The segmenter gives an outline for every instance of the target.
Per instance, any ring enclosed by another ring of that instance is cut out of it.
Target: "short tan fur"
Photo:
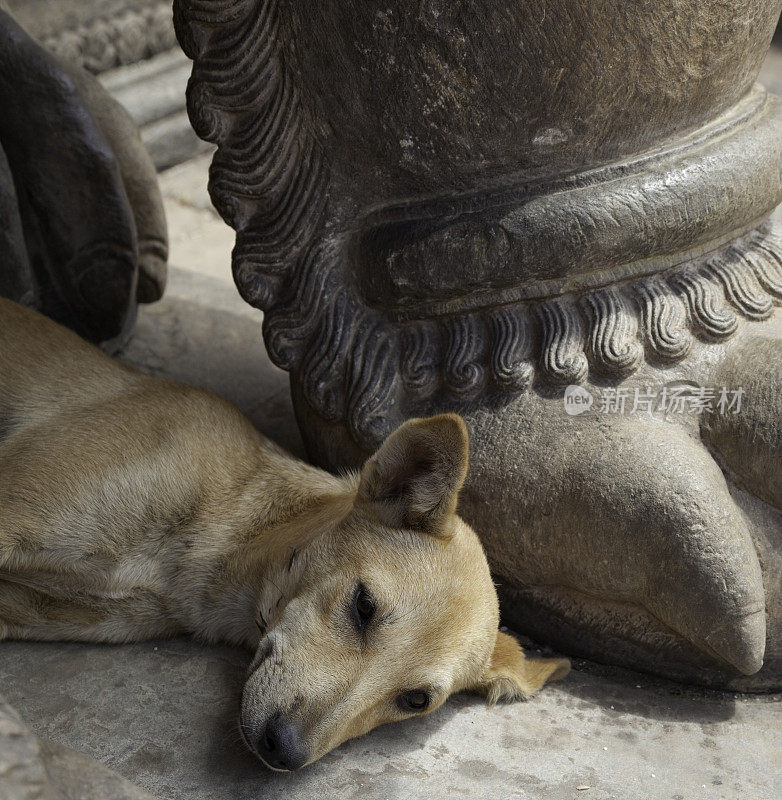
[[[111,359],[56,323],[0,298],[0,638],[121,642],[185,634],[245,646],[255,651],[243,695],[240,727],[249,746],[273,769],[292,769],[310,763],[347,739],[384,723],[435,710],[453,691],[480,691],[492,702],[526,697],[569,670],[566,659],[527,658],[513,638],[498,631],[498,600],[483,550],[474,531],[456,515],[458,495],[468,469],[468,437],[463,421],[453,414],[408,421],[389,437],[358,473],[337,477],[299,461],[260,434],[231,404],[206,391],[147,376]]]

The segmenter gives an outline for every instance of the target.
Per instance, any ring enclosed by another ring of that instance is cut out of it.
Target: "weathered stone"
[[[0,124],[0,146],[4,154],[0,194],[3,258],[8,272],[0,286],[4,295],[37,308],[92,340],[106,342],[126,334],[135,316],[136,299],[147,301],[158,298],[164,286],[167,251],[165,220],[153,168],[126,114],[89,75],[48,55],[5,13],[0,10],[0,97],[4,111]]]
[[[217,146],[209,189],[219,211],[237,232],[233,274],[245,300],[265,310],[264,332],[271,359],[291,373],[293,397],[309,454],[332,469],[356,464],[404,418],[448,409],[464,413],[473,433],[473,465],[462,511],[482,534],[506,596],[506,614],[523,628],[572,652],[715,685],[763,689],[782,682],[782,634],[776,587],[780,498],[768,473],[780,472],[778,377],[753,359],[781,359],[775,316],[782,301],[782,228],[767,219],[781,200],[782,102],[753,85],[779,16],[779,0],[629,5],[621,1],[439,2],[274,3],[267,0],[176,1],[175,18],[180,43],[195,63],[188,98],[194,129]],[[673,381],[703,387],[752,385],[760,404],[745,421],[731,414],[705,418],[701,435],[696,414],[599,414],[601,394],[668,391]],[[570,383],[598,398],[590,413],[567,416],[562,396]]]
[[[0,797],[4,800],[153,800],[151,796],[85,755],[55,744],[40,741],[30,732],[14,709],[0,695]]]
[[[35,283],[24,240],[24,233],[19,208],[19,204],[12,173],[5,154],[0,146],[0,222],[0,250],[2,254],[4,266],[0,273],[0,295],[17,298],[19,302],[29,306],[33,301],[35,291],[34,287]]]
[[[166,0],[6,0],[6,4],[19,23],[49,51],[94,73],[102,72],[122,65],[134,63],[158,54],[174,46],[175,42],[170,3]]]
[[[110,94],[128,111],[139,131],[145,148],[157,169],[162,170],[183,162],[196,155],[211,150],[210,146],[195,135],[185,110],[185,93],[190,70],[190,62],[178,47],[141,63],[123,67],[101,75],[100,81]]]
[[[91,112],[106,139],[117,162],[123,187],[130,203],[136,234],[138,278],[136,297],[139,302],[153,302],[162,296],[166,281],[168,249],[165,213],[154,166],[141,140],[133,121],[123,106],[109,95],[97,79],[78,67],[61,62],[63,68],[74,81],[83,100]]]

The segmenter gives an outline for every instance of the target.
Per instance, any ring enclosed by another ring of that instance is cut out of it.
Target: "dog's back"
[[[0,297],[0,442],[9,435],[13,429],[36,424],[70,408],[75,409],[100,401],[108,395],[123,392],[142,376],[123,368],[72,332],[32,311]]]
[[[196,560],[200,550],[185,538],[202,517],[222,517],[211,508],[256,470],[260,460],[275,457],[275,446],[260,447],[262,437],[233,406],[205,391],[146,376],[111,359],[63,327],[30,310],[0,298],[0,634],[38,638],[62,638],[122,640],[174,632],[159,624],[170,617],[159,605],[181,577],[182,549],[191,547]],[[223,516],[226,531],[232,527],[230,507]],[[77,596],[85,598],[82,607],[69,599]]]

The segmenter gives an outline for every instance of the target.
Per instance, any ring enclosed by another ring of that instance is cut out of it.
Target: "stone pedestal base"
[[[194,129],[218,147],[210,176],[211,199],[238,234],[232,270],[243,298],[264,311],[264,336],[271,359],[289,373],[299,423],[313,460],[335,469],[356,465],[405,418],[447,411],[461,412],[473,433],[472,468],[460,510],[482,536],[505,595],[508,616],[568,651],[712,685],[765,689],[780,685],[779,517],[782,446],[780,307],[782,303],[782,230],[768,219],[782,199],[782,102],[754,83],[780,12],[777,0],[707,4],[684,0],[641,6],[573,0],[455,3],[413,0],[396,3],[292,0],[283,5],[263,0],[177,0],[174,13],[180,43],[195,63],[187,97]],[[638,395],[664,404],[622,413],[614,400]],[[668,407],[674,388],[700,404],[698,413]],[[745,393],[740,414],[719,403],[720,391]],[[593,406],[582,414],[567,414],[566,399],[579,397]],[[738,486],[751,498],[752,518],[732,494]]]

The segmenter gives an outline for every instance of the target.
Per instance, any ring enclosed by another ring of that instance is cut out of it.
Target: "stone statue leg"
[[[195,62],[187,105],[197,133],[218,146],[210,175],[210,196],[238,234],[232,270],[242,297],[264,311],[264,338],[272,360],[291,373],[292,398],[308,452],[315,461],[334,470],[356,465],[403,419],[447,410],[462,413],[471,429],[472,466],[461,510],[481,535],[500,582],[508,624],[571,653],[711,686],[763,690],[782,686],[779,347],[774,318],[782,303],[782,223],[771,215],[782,200],[782,102],[754,83],[781,9],[778,0],[737,0],[717,5],[684,0],[630,7],[619,0],[533,0],[457,2],[401,0],[392,7],[377,1],[175,0],[175,20],[181,45]],[[743,413],[734,415],[713,393],[745,389]],[[570,397],[588,405],[566,411]]]
[[[715,384],[741,387],[743,391],[741,410],[737,411],[716,409],[703,417],[701,428],[704,440],[714,449],[734,480],[741,486],[770,505],[782,511],[782,312],[778,311],[772,320],[755,330],[731,347],[715,374]]]
[[[128,118],[93,79],[75,67],[60,64],[29,37],[7,13],[0,11],[0,98],[4,111],[0,123],[0,145],[6,157],[0,168],[0,193],[3,198],[3,223],[4,295],[37,308],[93,341],[112,347],[127,336],[135,319],[136,302],[156,299],[163,290],[167,252],[164,215],[153,169]],[[27,254],[21,263],[17,254]]]
[[[4,152],[0,146],[0,255],[5,263],[0,271],[0,295],[14,298],[24,305],[32,305],[35,297],[35,283],[24,242],[24,236],[18,201],[11,170]]]
[[[503,539],[486,539],[490,559],[500,582],[508,619],[534,635],[588,657],[664,672],[673,677],[685,677],[684,663],[706,683],[719,682],[719,664],[747,675],[757,672],[763,664],[766,635],[765,595],[758,554],[741,510],[737,507],[721,470],[697,435],[696,420],[645,414],[629,416],[589,413],[573,418],[564,415],[562,399],[515,400],[512,409],[478,411],[465,415],[478,446],[474,451],[469,485],[461,512],[492,530],[504,530]],[[614,640],[612,651],[605,653],[605,640]],[[512,476],[512,480],[497,481],[497,475]]]
[[[109,95],[98,80],[81,68],[60,60],[61,65],[74,81],[87,107],[100,128],[116,159],[124,188],[132,210],[137,235],[138,271],[137,300],[142,303],[154,302],[162,297],[166,282],[168,251],[168,237],[163,202],[154,165],[143,144],[133,121],[125,109]]]
[[[702,419],[701,430],[704,441],[711,447],[730,480],[751,496],[759,498],[778,512],[782,510],[782,311],[778,310],[773,318],[736,344],[717,370],[715,384],[739,386],[744,390],[742,407],[738,413],[729,409],[722,413],[717,409]],[[754,529],[755,545],[763,567],[768,633],[765,660],[769,666],[782,663],[782,513],[770,514],[761,507],[746,510],[761,519]]]

